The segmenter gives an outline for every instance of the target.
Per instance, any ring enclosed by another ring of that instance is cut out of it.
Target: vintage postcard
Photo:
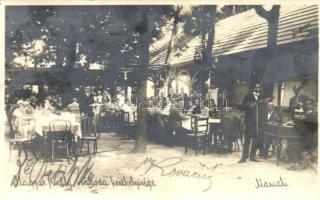
[[[0,59],[1,63],[1,160],[1,199],[46,199],[50,198],[81,199],[305,199],[319,199],[318,154],[318,78],[319,50],[319,3],[310,1],[199,1],[67,1],[10,1],[2,0],[0,5],[1,43]]]

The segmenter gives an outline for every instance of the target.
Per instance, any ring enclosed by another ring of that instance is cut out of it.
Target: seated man
[[[72,103],[70,103],[67,107],[67,111],[72,112],[70,113],[80,114],[80,108],[79,103],[78,103],[76,98],[74,98],[72,99]]]

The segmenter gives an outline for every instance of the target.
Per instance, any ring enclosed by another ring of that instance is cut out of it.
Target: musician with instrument
[[[244,97],[241,108],[245,111],[245,141],[243,147],[243,151],[241,160],[237,163],[242,163],[248,160],[257,162],[256,157],[256,152],[258,148],[263,146],[262,135],[262,129],[263,125],[267,120],[267,103],[271,99],[263,99],[261,94],[262,90],[258,83],[253,90],[249,91],[247,95]]]
[[[298,86],[294,85],[293,88],[294,96],[290,99],[289,106],[289,111],[291,115],[291,120],[292,120],[297,117],[302,115],[300,114],[304,113],[303,112],[304,96],[305,95],[301,95],[302,87],[303,86]],[[298,115],[299,113],[300,115]]]

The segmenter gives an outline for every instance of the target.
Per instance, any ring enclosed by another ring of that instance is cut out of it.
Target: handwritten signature
[[[152,170],[157,170],[157,172],[159,172],[161,176],[170,177],[178,177],[193,178],[202,180],[206,180],[208,182],[208,186],[202,191],[205,192],[209,190],[210,190],[213,184],[213,177],[210,175],[203,173],[198,172],[194,170],[183,169],[174,167],[183,162],[183,158],[179,157],[172,157],[159,161],[151,157],[148,157],[138,165],[135,169],[136,171],[144,166],[146,166],[144,173],[146,175]],[[216,165],[212,167],[208,167],[208,168],[212,170],[216,169],[219,165]],[[207,167],[205,164],[201,163],[200,163],[202,167]]]
[[[42,186],[48,186],[51,188],[52,186],[67,187],[71,189],[76,186],[86,186],[92,188],[99,185],[106,186],[112,186],[113,188],[123,186],[136,187],[139,191],[141,187],[145,187],[151,189],[152,191],[152,187],[156,186],[154,180],[146,179],[133,178],[132,176],[128,177],[123,176],[119,178],[119,177],[108,176],[107,178],[97,178],[92,170],[94,165],[90,156],[83,165],[78,166],[78,160],[74,161],[69,170],[67,165],[61,164],[55,169],[49,169],[47,162],[40,162],[35,160],[29,159],[26,157],[20,161],[20,157],[17,161],[18,169],[16,173],[12,178],[11,182],[11,186],[15,187],[22,186],[31,186],[37,189]]]
[[[284,178],[280,177],[279,178],[279,179],[271,181],[262,180],[261,178],[257,178],[255,179],[256,181],[256,186],[254,187],[259,188],[265,188],[282,187],[287,187],[289,186]]]

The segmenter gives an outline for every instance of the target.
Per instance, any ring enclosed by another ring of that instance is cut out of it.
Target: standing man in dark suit
[[[261,129],[263,124],[267,119],[267,115],[266,106],[261,97],[261,93],[262,91],[259,84],[257,84],[254,89],[254,90],[250,92],[245,96],[243,101],[242,106],[245,111],[245,141],[243,147],[243,151],[241,160],[238,163],[246,162],[248,158],[252,161],[257,162],[256,157],[256,152],[260,144],[262,147],[261,134]]]
[[[91,104],[95,103],[94,102],[94,99],[92,94],[91,93],[91,89],[90,87],[86,87],[83,94],[81,95],[80,102],[80,110],[81,114],[83,114],[87,116],[93,116],[93,112]]]

